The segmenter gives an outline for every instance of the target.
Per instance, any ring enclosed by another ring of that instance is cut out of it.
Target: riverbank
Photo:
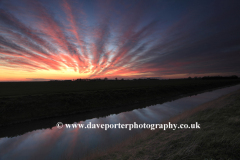
[[[165,131],[161,130],[150,131],[148,130],[136,137],[136,136],[104,152],[97,153],[85,159],[95,159],[103,160],[108,159],[156,159],[233,159],[240,159],[239,147],[240,143],[240,90],[239,90],[209,102],[208,102],[169,120],[164,123],[170,122],[180,124],[192,124],[196,122],[200,123],[201,129],[179,129],[175,130],[169,129]]]
[[[148,102],[156,103],[155,104],[170,100],[174,97],[180,97],[198,93],[213,89],[239,84],[240,82],[237,78],[237,80],[165,80],[161,81],[157,80],[141,82],[128,81],[104,82],[77,82],[34,82],[30,83],[26,88],[27,82],[23,85],[19,85],[23,82],[17,84],[15,83],[11,86],[9,82],[8,85],[5,89],[10,89],[5,94],[4,90],[1,90],[0,103],[0,126],[8,125],[28,121],[78,113],[96,112],[108,109],[130,106],[135,105],[139,108],[137,104],[145,104]],[[88,88],[86,87],[81,89],[82,85],[97,86],[94,91],[92,87]],[[15,88],[22,88],[26,87],[24,91],[22,91],[23,96],[19,94],[22,93]],[[78,90],[73,91],[75,85]],[[71,87],[67,91],[67,86]],[[48,87],[53,85],[52,89]],[[34,86],[36,90],[34,92]],[[32,90],[29,88],[33,87]]]

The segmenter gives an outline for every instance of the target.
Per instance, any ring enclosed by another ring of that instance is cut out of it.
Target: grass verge
[[[196,122],[200,123],[201,129],[178,129],[174,131],[169,129],[165,131],[161,130],[147,131],[116,146],[104,152],[97,153],[86,158],[87,160],[94,159],[104,160],[109,159],[113,160],[131,159],[177,159],[190,159],[219,160],[223,159],[234,160],[240,159],[240,154],[239,150],[240,142],[240,90],[237,91],[202,105],[194,109],[184,113],[168,121],[179,124],[191,124]]]

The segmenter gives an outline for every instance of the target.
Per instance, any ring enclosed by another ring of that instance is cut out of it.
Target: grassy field
[[[45,82],[4,82],[0,83],[0,96],[14,96],[23,95],[46,94],[59,93],[82,92],[90,91],[107,90],[112,90],[123,89],[136,88],[134,89],[141,88],[149,88],[167,86],[165,85],[177,86],[189,84],[199,84],[198,80],[195,81],[191,80],[144,80],[146,81],[140,80],[136,81],[130,80],[125,80],[123,81],[119,80],[117,81],[113,80],[109,80],[107,81],[73,81],[71,82],[67,81]]]
[[[108,159],[115,160],[133,159],[131,160],[144,159],[166,159],[170,160],[175,159],[214,160],[236,160],[240,159],[240,152],[239,148],[240,144],[240,90],[222,97],[210,102],[204,104],[194,109],[172,119],[167,121],[179,124],[191,124],[197,122],[201,125],[201,129],[181,129],[173,130],[169,129],[165,131],[162,130],[148,131],[126,141],[104,152],[97,153],[86,158],[88,160],[93,159],[104,160]]]
[[[83,112],[89,112],[106,109],[108,108],[123,107],[129,106],[133,104],[143,104],[148,101],[153,101],[153,104],[160,103],[178,96],[185,96],[190,94],[194,94],[208,90],[231,85],[239,84],[240,80],[190,80],[185,79],[181,80],[162,80],[128,81],[96,81],[64,82],[8,82],[0,83],[1,90],[0,95],[0,126],[15,123],[37,119],[64,115]]]
[[[111,90],[134,89],[158,88],[171,87],[176,87],[187,88],[188,86],[203,85],[207,86],[216,83],[221,84],[224,86],[225,84],[238,83],[240,79],[226,80],[203,80],[199,79],[195,80],[182,79],[183,80],[128,80],[120,81],[122,80],[114,81],[116,80],[100,81],[75,81],[71,82],[67,81],[47,82],[0,82],[0,97],[11,96],[33,95],[40,94],[44,94],[67,93],[78,92],[95,91],[105,90],[107,91]]]

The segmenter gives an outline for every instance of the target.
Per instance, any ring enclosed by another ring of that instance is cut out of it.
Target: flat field
[[[53,82],[4,82],[0,83],[0,125],[7,125],[31,120],[77,113],[88,112],[103,110],[108,108],[123,107],[131,106],[133,104],[143,104],[150,101],[154,104],[163,102],[181,96],[185,96],[209,90],[227,86],[239,84],[240,79],[210,80],[194,79],[190,80],[188,79],[182,79],[180,80],[122,80],[115,81],[111,80],[105,81],[76,81],[72,82],[67,81]]]

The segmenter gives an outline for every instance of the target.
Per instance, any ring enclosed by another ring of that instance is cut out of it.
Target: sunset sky
[[[200,76],[229,75],[240,75],[240,0],[234,0],[141,0],[101,0],[97,1],[91,0],[0,0],[0,81],[32,81],[56,79],[101,78],[140,78],[147,77],[170,78],[179,78]]]

